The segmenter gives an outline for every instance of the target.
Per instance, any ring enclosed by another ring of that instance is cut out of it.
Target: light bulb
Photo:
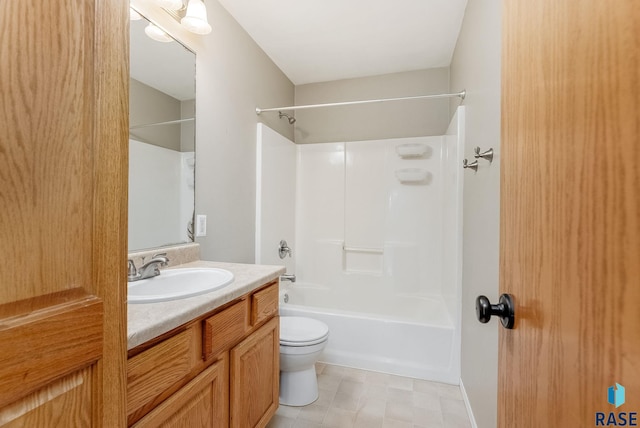
[[[189,0],[185,17],[181,19],[181,23],[188,31],[201,35],[208,34],[212,31],[212,27],[208,24],[206,6],[202,0]]]
[[[145,28],[145,33],[152,39],[157,41],[166,43],[174,40],[165,32],[158,27],[151,23]]]

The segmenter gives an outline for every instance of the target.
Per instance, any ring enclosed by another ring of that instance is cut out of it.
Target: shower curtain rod
[[[269,108],[266,109],[256,108],[256,114],[259,115],[264,112],[280,111],[285,110],[296,110],[316,108],[353,105],[362,104],[378,103],[392,101],[423,99],[430,99],[447,98],[460,97],[463,101],[466,94],[466,90],[460,91],[462,92],[446,94],[424,95],[419,96],[403,97],[355,101],[330,103],[320,104],[306,105]]]
[[[195,118],[188,118],[184,119],[176,120],[161,122],[153,123],[138,125],[132,126],[128,129],[132,130],[147,127],[161,125],[167,125],[181,123],[195,120]]]

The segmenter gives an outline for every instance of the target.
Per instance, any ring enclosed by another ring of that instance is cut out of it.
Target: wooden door
[[[277,409],[279,400],[279,318],[275,317],[230,351],[230,426],[234,428],[260,428],[265,427]]]
[[[534,0],[509,0],[503,1],[501,219],[500,291],[514,295],[516,306],[516,324],[513,330],[501,329],[499,344],[499,427],[585,427],[596,426],[597,411],[618,418],[622,412],[640,412],[640,3],[636,0]],[[618,383],[626,388],[626,403],[617,408],[608,403],[608,388]]]
[[[128,100],[128,2],[120,0],[80,1],[2,0],[0,4],[0,426],[114,426],[125,426],[126,298],[126,223]]]

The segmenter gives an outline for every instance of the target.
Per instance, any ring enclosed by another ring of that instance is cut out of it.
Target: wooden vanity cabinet
[[[278,282],[274,281],[184,325],[130,351],[128,362],[128,383],[127,410],[129,427],[229,427],[246,428],[266,426],[278,407],[279,387],[279,345]]]

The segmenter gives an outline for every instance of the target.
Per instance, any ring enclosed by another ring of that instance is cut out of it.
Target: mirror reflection
[[[150,22],[143,18],[131,21],[130,78],[129,196],[129,225],[128,246],[131,251],[193,241],[195,146],[195,54],[170,37],[157,36],[159,29],[150,27]]]

